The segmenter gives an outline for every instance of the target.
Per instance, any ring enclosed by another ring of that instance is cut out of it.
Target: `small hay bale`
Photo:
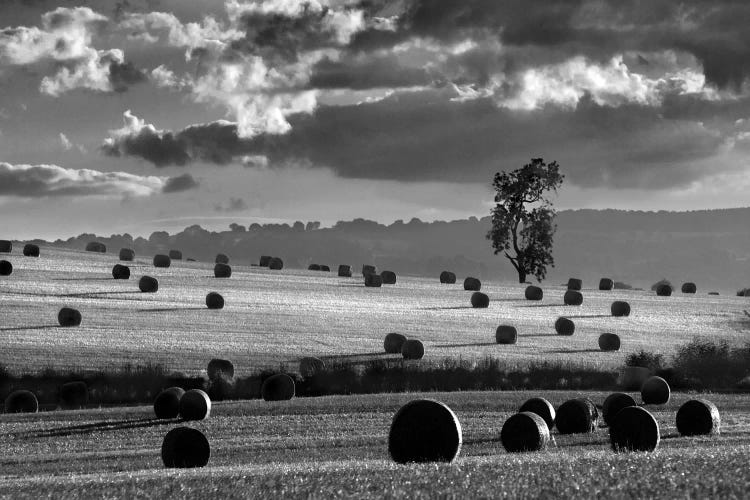
[[[608,278],[601,278],[599,284],[599,290],[602,291],[609,291],[613,289],[614,287],[614,282],[612,279]]]
[[[485,294],[481,292],[474,292],[471,296],[470,301],[473,308],[488,308],[490,301],[489,297]]]
[[[624,301],[614,301],[611,305],[611,312],[612,316],[619,317],[630,316],[631,308],[628,302]]]
[[[77,310],[72,308],[64,307],[59,310],[58,316],[58,322],[61,327],[76,327],[80,325],[82,320],[82,314]]]
[[[215,358],[210,360],[207,366],[207,374],[209,379],[214,379],[221,377],[228,379],[234,378],[234,367],[232,361]]]
[[[194,420],[202,420],[209,417],[211,409],[211,401],[207,393],[200,389],[192,389],[185,392],[180,399],[179,406],[179,414],[182,419],[187,421]]]
[[[182,257],[182,252],[179,250],[169,250],[168,255],[172,260],[182,260],[183,256]]]
[[[157,279],[149,276],[142,276],[139,282],[139,288],[141,292],[146,293],[153,293],[157,292],[159,287]]]
[[[5,413],[37,413],[39,405],[38,400],[35,394],[28,390],[17,390],[10,393],[5,400],[4,405]]]
[[[692,399],[683,404],[679,409],[676,415],[676,426],[679,433],[684,436],[707,435],[718,435],[720,431],[721,420],[719,411],[713,403],[704,399]]]
[[[339,265],[338,270],[338,276],[341,277],[352,277],[352,270],[350,265]]]
[[[404,343],[407,339],[405,335],[395,332],[386,334],[384,341],[384,349],[386,353],[393,354],[398,354],[402,352],[402,348]]]
[[[372,265],[363,265],[362,268],[362,275],[365,276],[369,274],[376,274],[377,272],[376,266]]]
[[[619,384],[624,390],[635,391],[639,391],[645,382],[651,374],[648,368],[637,366],[626,366],[621,369],[619,380]]]
[[[384,284],[396,284],[397,280],[397,276],[396,276],[395,272],[389,271],[382,271],[380,275]]]
[[[509,325],[499,325],[496,330],[495,339],[497,344],[516,344],[517,342],[518,335],[516,327]]]
[[[681,287],[681,292],[684,294],[695,294],[697,291],[697,287],[695,283],[691,282],[685,282]]]
[[[464,290],[471,291],[477,291],[481,290],[481,282],[479,279],[472,277],[467,277],[464,281]]]
[[[267,255],[265,255],[260,257],[259,264],[260,267],[269,267],[272,257]]]
[[[307,378],[312,377],[321,372],[325,371],[325,363],[321,359],[314,357],[305,357],[300,360],[299,368],[301,376]]]
[[[416,339],[408,339],[403,342],[401,352],[403,359],[410,360],[418,360],[423,358],[425,350],[423,344],[420,340]]]
[[[38,245],[32,244],[29,243],[24,246],[23,251],[23,255],[29,257],[39,257],[40,255],[40,250]]]
[[[135,251],[129,248],[121,248],[119,252],[119,260],[124,261],[133,261],[135,257]]]
[[[664,296],[666,297],[671,296],[672,292],[672,288],[670,285],[666,284],[659,284],[657,288],[656,287],[656,292],[657,296]]]
[[[506,420],[502,427],[500,439],[505,450],[512,453],[516,452],[539,451],[546,449],[550,440],[550,434],[549,429],[544,419],[536,413],[530,412],[522,412],[513,415]]]
[[[549,430],[554,426],[556,415],[555,409],[551,403],[544,398],[539,397],[535,397],[524,402],[518,411],[519,413],[526,412],[531,412],[540,416],[545,422]]]
[[[578,306],[582,305],[583,301],[583,296],[580,291],[571,290],[567,290],[564,295],[564,301],[565,305],[572,306]]]
[[[651,452],[657,448],[660,440],[660,433],[657,421],[646,409],[638,406],[629,406],[620,410],[613,418],[610,428],[610,441],[614,452],[629,451]]]
[[[214,269],[214,276],[217,278],[230,278],[232,274],[232,270],[230,265],[222,263],[216,263]]]
[[[637,406],[637,404],[633,397],[628,394],[620,392],[616,392],[609,395],[604,401],[602,407],[602,415],[605,422],[610,427],[614,418],[617,413],[624,408],[631,406]]]
[[[156,254],[153,259],[153,263],[154,267],[161,268],[169,268],[171,264],[171,259],[169,256],[162,254]]]
[[[400,408],[396,413],[391,424],[388,439],[388,447],[389,453],[394,462],[401,464],[412,462],[451,462],[459,455],[462,443],[462,433],[461,426],[456,416],[448,406],[438,401],[427,399],[417,399],[409,402]]]
[[[11,275],[13,271],[13,267],[11,263],[11,262],[4,260],[0,260],[0,276],[7,276]]]
[[[441,284],[455,284],[456,280],[456,276],[455,273],[448,271],[442,271],[439,278]]]
[[[558,335],[570,336],[574,334],[575,330],[575,326],[574,322],[570,319],[565,317],[559,317],[556,321],[554,326],[556,331]]]
[[[261,394],[264,401],[280,401],[291,400],[295,395],[295,384],[294,379],[288,375],[283,373],[279,373],[267,378],[263,383],[261,389]]]
[[[123,279],[121,280],[126,280],[130,278],[130,268],[127,266],[119,264],[114,264],[112,271],[112,275],[114,279],[118,280]]]
[[[229,264],[229,257],[222,253],[220,253],[216,255],[215,260],[215,264]]]
[[[88,389],[86,383],[82,381],[77,381],[73,382],[69,382],[62,385],[59,390],[59,404],[62,409],[82,409],[87,403],[89,398]]]
[[[621,341],[618,335],[613,333],[602,333],[598,339],[598,343],[600,350],[605,351],[618,351],[621,345]]]
[[[0,240],[0,253],[11,253],[12,251],[12,242],[8,240]]]
[[[662,405],[668,403],[671,393],[669,385],[664,378],[656,376],[651,376],[646,380],[641,388],[641,396],[644,404]]]
[[[171,387],[161,391],[155,399],[153,405],[156,418],[161,419],[171,419],[179,417],[179,407],[181,398],[185,394],[185,390],[180,387]]]
[[[582,281],[581,279],[573,278],[569,278],[567,285],[567,290],[580,291],[582,288]]]
[[[161,450],[161,454],[163,462],[166,468],[190,468],[203,467],[208,464],[210,457],[210,445],[206,437],[200,430],[183,426],[179,426],[169,431],[164,438]]]
[[[90,241],[92,242],[88,242],[85,248],[85,251],[90,252],[106,253],[106,245],[100,242],[94,241]]]
[[[383,283],[382,275],[370,273],[364,275],[364,283],[366,287],[381,287]]]
[[[598,420],[598,412],[594,404],[589,400],[585,398],[576,398],[565,402],[559,406],[556,412],[555,424],[560,434],[591,433],[595,431]]]
[[[283,261],[281,258],[275,257],[270,260],[268,267],[272,270],[279,270],[283,269]]]
[[[327,265],[320,265],[320,271],[323,272],[330,272],[330,267]]]
[[[533,285],[529,285],[525,290],[525,296],[526,300],[539,301],[543,299],[543,292],[542,288]]]
[[[316,264],[311,264],[308,266],[308,270],[315,271],[320,271],[320,265]]]
[[[209,292],[206,297],[205,301],[208,309],[223,309],[224,305],[224,299],[219,293],[215,292]]]

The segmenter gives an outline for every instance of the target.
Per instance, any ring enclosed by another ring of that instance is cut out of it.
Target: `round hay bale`
[[[496,330],[496,336],[495,336],[497,344],[516,344],[518,335],[516,327],[509,325],[499,325]]]
[[[274,270],[279,270],[283,269],[283,261],[281,258],[275,257],[270,260],[268,265],[269,269]]]
[[[363,265],[362,268],[362,275],[365,276],[368,274],[376,274],[377,272],[376,266],[372,265]]]
[[[518,411],[519,413],[526,412],[531,412],[540,416],[545,422],[549,430],[554,426],[556,415],[555,409],[551,403],[544,398],[539,397],[535,397],[525,401]]]
[[[470,301],[473,308],[488,308],[490,301],[489,297],[485,294],[481,292],[474,292],[471,296]]]
[[[11,253],[12,251],[12,242],[8,240],[0,240],[0,253]]]
[[[393,354],[398,354],[402,352],[402,348],[404,343],[407,339],[405,335],[395,332],[386,334],[384,342],[384,349],[386,353]]]
[[[0,276],[8,276],[12,274],[13,268],[11,262],[4,260],[0,260]]]
[[[224,299],[219,293],[215,292],[209,292],[206,297],[205,302],[208,309],[223,309],[224,305]]]
[[[582,288],[582,281],[581,279],[573,278],[569,278],[567,285],[567,289],[569,290],[576,291],[580,291]]]
[[[721,423],[719,411],[713,403],[704,399],[692,399],[683,404],[679,409],[676,415],[676,426],[679,433],[684,436],[707,435],[716,435],[720,433],[720,427]]]
[[[455,273],[448,271],[443,271],[440,275],[440,283],[443,284],[455,284],[456,280],[456,276]]]
[[[305,357],[300,360],[300,365],[299,367],[300,373],[303,377],[308,378],[313,376],[325,370],[325,363],[321,359],[314,357]]]
[[[316,264],[311,264],[308,266],[308,270],[315,271],[320,271],[320,265]]]
[[[85,251],[90,252],[106,253],[106,245],[100,242],[94,241],[90,242],[88,242],[85,248]]]
[[[162,254],[156,254],[153,259],[153,263],[154,267],[161,268],[169,268],[171,264],[171,259],[169,256]]]
[[[215,263],[218,264],[229,264],[229,257],[222,253],[220,253],[216,255],[215,259]]]
[[[662,283],[657,286],[656,291],[657,296],[664,296],[666,297],[671,296],[672,292],[672,288],[669,284]]]
[[[630,316],[631,308],[628,302],[624,301],[614,301],[611,305],[611,312],[612,316],[619,317]]]
[[[261,394],[264,401],[280,401],[291,400],[295,395],[295,383],[293,378],[286,374],[280,373],[267,378],[263,383],[261,389]]]
[[[82,320],[82,314],[77,310],[72,308],[64,307],[59,310],[58,316],[58,322],[61,327],[76,327],[80,325]]]
[[[602,291],[609,291],[613,289],[614,287],[614,282],[612,279],[608,278],[601,278],[599,284],[599,290]]]
[[[559,335],[570,336],[574,334],[575,330],[575,326],[574,322],[570,319],[565,317],[559,317],[556,321],[554,326],[557,334]]]
[[[323,272],[330,272],[330,267],[327,265],[320,265],[320,271]]]
[[[611,426],[615,415],[624,408],[631,406],[637,406],[637,404],[633,397],[628,394],[620,392],[616,392],[609,395],[604,401],[602,407],[602,415],[605,422],[608,426]]]
[[[121,279],[126,280],[130,278],[130,268],[127,266],[119,264],[115,264],[112,270],[112,274],[113,278],[117,280]]]
[[[211,401],[207,393],[199,389],[192,389],[185,392],[180,399],[179,406],[179,415],[184,420],[202,420],[209,417],[211,409]]]
[[[637,366],[626,366],[621,369],[619,380],[619,385],[625,390],[636,391],[640,391],[641,388],[650,375],[650,371],[648,368]]]
[[[599,336],[598,343],[600,350],[605,351],[617,351],[620,349],[621,343],[620,339],[618,335],[613,333],[603,333]]]
[[[383,283],[382,275],[370,273],[364,275],[364,283],[366,287],[381,287]]]
[[[33,257],[39,257],[40,255],[40,250],[38,245],[32,244],[29,243],[24,246],[23,250],[23,254],[24,256]]]
[[[390,456],[396,463],[403,464],[411,462],[451,462],[459,455],[462,443],[462,433],[461,426],[456,416],[448,406],[440,402],[428,399],[417,399],[409,402],[400,408],[395,414],[390,428],[388,440],[388,448]]]
[[[406,339],[402,345],[401,353],[404,359],[409,360],[418,360],[423,358],[425,352],[423,343],[417,339]]]
[[[260,267],[269,267],[272,257],[267,255],[265,255],[260,257],[259,264]]]
[[[384,284],[396,284],[397,281],[397,277],[395,273],[391,271],[382,271],[380,275]]]
[[[35,394],[28,390],[17,390],[10,393],[5,400],[4,404],[5,413],[38,413],[38,400]]]
[[[685,282],[681,287],[681,292],[685,294],[695,294],[697,291],[697,287],[695,283],[689,282]]]
[[[481,283],[479,279],[472,277],[467,277],[464,281],[464,290],[471,291],[477,291],[481,290]]]
[[[564,301],[565,305],[572,306],[578,306],[582,305],[583,301],[583,296],[580,291],[571,290],[567,290],[564,295]]]
[[[549,429],[544,419],[536,413],[530,412],[522,412],[513,415],[504,422],[500,436],[502,444],[506,451],[513,453],[515,452],[540,451],[546,449],[550,439],[550,434]]]
[[[210,458],[210,445],[205,435],[199,430],[187,427],[181,426],[170,430],[166,435],[163,441],[161,452],[162,459],[166,468],[189,468],[204,467],[208,462]]]
[[[585,398],[576,398],[565,402],[559,406],[556,412],[555,424],[560,434],[589,433],[594,432],[596,428],[598,419],[598,412],[595,405],[589,400]]]
[[[222,263],[216,263],[214,269],[214,276],[217,278],[231,278],[232,270],[230,265]]]
[[[610,440],[613,450],[617,452],[624,451],[634,451],[649,452],[656,449],[660,440],[660,433],[657,421],[646,409],[638,406],[629,406],[622,409],[614,415],[610,428]]]
[[[158,291],[158,279],[148,276],[142,276],[139,282],[139,288],[141,292],[146,293],[154,293]]]
[[[228,379],[232,379],[234,376],[234,367],[232,361],[215,358],[210,360],[207,366],[207,374],[209,379],[215,379],[221,377]]]
[[[350,265],[339,265],[338,270],[338,276],[341,277],[352,277],[352,270]]]
[[[129,248],[121,248],[119,252],[119,260],[124,261],[133,261],[135,257],[135,251]]]
[[[650,376],[643,384],[641,388],[641,395],[643,403],[646,404],[662,405],[668,403],[671,393],[669,385],[664,378],[656,376]]]
[[[69,382],[62,385],[59,390],[59,404],[62,409],[81,409],[87,404],[89,396],[86,383],[82,381],[77,381],[73,382]]]
[[[180,402],[181,398],[185,394],[185,390],[180,387],[171,387],[161,391],[154,400],[154,413],[157,419],[171,419],[179,417]]]
[[[179,250],[169,250],[168,255],[172,260],[182,260],[183,256],[182,257],[182,252]]]
[[[543,292],[542,288],[533,285],[529,285],[525,290],[525,296],[526,300],[539,301],[543,299]]]

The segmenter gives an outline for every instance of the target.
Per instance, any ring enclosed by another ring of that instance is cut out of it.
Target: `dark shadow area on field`
[[[552,445],[548,448],[554,449],[557,448],[558,450],[570,447],[576,447],[599,446],[603,445],[607,446],[611,446],[611,442],[608,436],[604,439],[601,438],[589,441],[576,442],[570,443],[561,443],[557,440],[564,436],[571,436],[575,434],[562,435],[558,433],[554,433],[556,434],[551,434],[551,437],[555,437],[557,442],[557,446]],[[587,433],[583,435],[591,436],[591,433]],[[576,435],[581,435],[580,433]]]
[[[52,278],[51,281],[110,281],[114,279],[110,276],[111,277],[92,278],[94,277],[80,278]]]
[[[356,287],[365,288],[365,287],[364,283],[347,283],[343,284],[336,284],[331,286],[344,287]],[[368,287],[371,288],[381,288],[379,287]]]
[[[519,338],[528,337],[557,337],[558,335],[554,333],[543,334],[541,333],[539,334],[522,334],[524,335],[519,334],[518,336]]]
[[[14,291],[4,291],[0,293],[11,295],[33,296],[38,297],[51,297],[74,298],[83,298],[91,296],[93,298],[97,296],[104,297],[108,295],[133,294],[141,294],[141,292],[137,290],[129,290],[127,291],[109,291],[91,292],[69,293],[54,294],[52,293],[37,293]],[[125,300],[143,300],[133,298],[132,299],[123,299]],[[124,300],[119,297],[118,300]]]
[[[473,306],[469,305],[465,305],[463,306],[456,306],[434,307],[429,307],[417,308],[420,310],[448,310],[469,309],[474,309]]]
[[[164,308],[142,309],[138,309],[137,312],[171,312],[182,311],[205,310],[210,310],[208,307],[204,306],[202,307],[186,307]]]
[[[574,307],[572,306],[567,306],[563,303],[559,304],[540,304],[524,305],[520,305],[517,307],[527,308],[531,308],[552,307]]]
[[[60,325],[56,324],[51,324],[49,325],[28,326],[22,327],[8,327],[0,328],[0,331],[13,331],[34,330],[39,330],[51,328],[60,328]]]
[[[500,443],[501,441],[499,435],[496,437],[476,438],[463,441],[463,445],[469,445],[493,443]]]
[[[98,431],[112,431],[128,429],[151,427],[162,425],[170,425],[180,421],[177,419],[160,419],[149,417],[149,418],[109,421],[47,429],[26,434],[27,437],[34,437],[38,438],[45,437],[57,437],[92,433]]]
[[[485,342],[481,343],[475,343],[453,344],[444,344],[431,346],[437,348],[470,347],[478,347],[496,345],[502,345],[495,342]]]
[[[606,352],[599,349],[574,349],[570,350],[561,349],[557,350],[548,350],[544,352],[554,354],[566,354],[587,353],[593,353]]]
[[[382,351],[375,352],[366,353],[350,354],[342,354],[328,355],[318,356],[322,360],[347,360],[368,357],[395,356],[399,356],[399,360],[402,355],[396,354],[386,353]]]
[[[570,318],[576,318],[580,319],[591,318],[597,318],[616,317],[609,314],[600,314],[596,315],[569,315],[565,317]]]

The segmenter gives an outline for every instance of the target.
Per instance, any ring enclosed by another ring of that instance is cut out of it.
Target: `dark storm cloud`
[[[125,92],[130,86],[147,81],[148,77],[144,71],[139,69],[131,62],[127,62],[121,63],[114,61],[109,65],[109,78],[113,91],[118,92]]]
[[[181,192],[197,188],[199,185],[198,181],[190,174],[182,174],[182,175],[171,177],[167,179],[162,190],[163,193],[172,193]]]
[[[341,61],[333,61],[327,58],[320,61],[313,68],[309,84],[311,88],[325,89],[334,88],[362,89],[404,87],[429,85],[434,81],[427,69],[416,67],[406,67],[400,64],[397,58],[391,54],[387,56],[367,58],[347,58]]]

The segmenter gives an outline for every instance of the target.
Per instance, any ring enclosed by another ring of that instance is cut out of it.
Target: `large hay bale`
[[[395,332],[386,334],[384,341],[384,349],[386,353],[393,354],[398,354],[402,352],[402,348],[404,343],[407,339],[405,335]]]
[[[153,263],[154,267],[161,268],[169,268],[171,264],[171,259],[169,256],[162,254],[156,254],[153,259]]]
[[[172,260],[182,260],[183,256],[181,251],[172,249],[173,250],[169,250],[168,255]]]
[[[299,369],[300,373],[303,377],[308,378],[314,376],[319,373],[325,371],[325,363],[321,359],[314,357],[305,357],[300,360]]]
[[[76,327],[80,325],[82,320],[82,316],[79,310],[67,307],[62,307],[58,313],[58,322],[61,327]]]
[[[555,424],[560,434],[590,433],[595,431],[598,421],[598,412],[595,405],[589,400],[585,398],[576,398],[565,402],[559,406],[556,412]]]
[[[471,296],[470,301],[473,308],[488,308],[490,301],[489,297],[485,294],[481,292],[474,292]]]
[[[574,306],[578,306],[582,305],[583,301],[583,296],[580,291],[571,290],[567,290],[564,295],[564,301],[565,305]]]
[[[59,406],[63,409],[82,409],[87,403],[89,398],[88,389],[86,383],[82,381],[64,383],[59,389]]]
[[[23,251],[23,255],[29,257],[39,257],[40,255],[40,249],[38,245],[32,244],[29,243],[24,246]]]
[[[118,280],[123,279],[121,280],[126,280],[130,278],[130,268],[127,266],[119,264],[114,264],[112,271],[112,275],[114,279]]]
[[[362,275],[365,276],[369,274],[376,274],[377,272],[376,266],[372,265],[363,265],[362,268]]]
[[[8,240],[0,240],[0,253],[11,253],[12,251],[12,242]]]
[[[121,248],[119,252],[119,260],[124,261],[133,261],[135,257],[135,251],[129,248]]]
[[[381,287],[383,283],[382,275],[370,273],[364,275],[364,283],[366,287]]]
[[[180,399],[179,408],[179,415],[184,420],[202,420],[209,417],[211,409],[211,401],[207,393],[200,389],[192,389],[185,392]]]
[[[288,375],[283,373],[279,373],[267,378],[263,383],[261,389],[261,394],[264,401],[278,401],[291,400],[295,395],[295,384],[294,379]]]
[[[646,409],[638,406],[629,406],[620,410],[613,418],[610,428],[610,440],[613,450],[617,452],[624,451],[634,451],[649,452],[656,449],[660,440],[660,433],[657,421]]]
[[[146,293],[154,293],[158,291],[158,279],[148,276],[142,276],[139,282],[139,288],[141,292]]]
[[[232,274],[232,270],[230,265],[222,263],[216,263],[214,269],[214,276],[217,278],[230,278]]]
[[[330,272],[330,267],[327,265],[320,265],[320,271],[323,272]]]
[[[11,263],[11,262],[4,260],[0,260],[0,276],[7,276],[11,275],[13,271],[13,267]]]
[[[613,289],[614,287],[614,282],[612,279],[608,278],[601,278],[599,284],[599,290],[602,291],[609,291]]]
[[[695,283],[691,282],[685,282],[681,287],[681,292],[685,294],[695,294],[697,291],[697,287]]]
[[[525,290],[525,296],[526,300],[539,301],[543,299],[543,292],[542,288],[533,285],[529,285]]]
[[[651,285],[650,289],[655,292],[661,285],[665,285],[669,286],[670,290],[674,292],[674,288],[669,280],[668,280],[664,278]]]
[[[666,297],[671,296],[672,292],[672,288],[670,285],[666,284],[659,284],[655,291],[656,291],[657,296],[664,296]]]
[[[90,252],[106,253],[106,245],[100,242],[94,241],[90,241],[92,242],[88,242],[85,248],[85,251]]]
[[[665,404],[669,401],[671,392],[669,385],[664,378],[656,376],[651,376],[646,380],[641,388],[641,396],[644,404],[648,404],[661,405]]]
[[[569,290],[576,291],[580,291],[582,288],[582,281],[581,279],[573,278],[569,278],[567,285],[567,289]]]
[[[262,267],[269,267],[272,257],[267,255],[265,255],[260,257],[259,262],[259,266]]]
[[[496,334],[495,336],[497,344],[516,344],[517,342],[518,335],[516,327],[509,325],[499,325],[496,330]]]
[[[611,312],[612,316],[619,317],[630,316],[631,308],[628,302],[624,301],[614,301],[611,305]]]
[[[555,423],[556,414],[555,409],[551,403],[544,398],[539,397],[535,397],[528,400],[522,404],[518,411],[519,413],[524,412],[531,412],[540,416],[545,422],[548,428],[551,430]]]
[[[613,333],[602,333],[598,339],[598,343],[600,350],[605,351],[617,351],[620,349],[621,343],[620,339],[618,335]]]
[[[750,297],[750,288],[746,288],[738,290],[736,295],[741,297],[743,296]]]
[[[397,280],[397,276],[396,276],[395,272],[385,270],[380,273],[384,285],[385,284],[396,284]]]
[[[707,435],[716,435],[720,433],[721,420],[719,411],[713,403],[705,399],[692,399],[683,404],[679,409],[676,415],[676,426],[679,433],[684,436]]]
[[[624,390],[635,391],[639,391],[645,382],[651,374],[648,368],[637,366],[626,366],[621,369],[619,380],[619,384]]]
[[[522,412],[513,415],[506,420],[502,427],[500,438],[503,446],[507,452],[517,452],[538,451],[545,450],[550,440],[550,434],[549,429],[544,419],[536,413],[530,412]]]
[[[570,319],[565,317],[559,317],[556,321],[554,326],[557,334],[559,335],[570,336],[574,334],[575,330],[575,326],[574,322]]]
[[[409,402],[400,408],[395,414],[391,424],[388,440],[388,448],[391,458],[397,463],[403,464],[411,462],[451,462],[459,455],[462,443],[462,433],[461,426],[456,416],[448,406],[440,402],[428,399],[417,399]]]
[[[338,276],[341,277],[352,277],[352,270],[350,265],[342,265],[344,264],[338,266]]]
[[[456,276],[455,273],[448,271],[443,271],[440,275],[440,283],[443,284],[455,284],[456,280]]]
[[[283,261],[282,259],[277,257],[273,257],[269,262],[268,267],[272,270],[279,270],[283,269]]]
[[[156,418],[161,419],[171,419],[179,417],[180,401],[185,392],[185,390],[180,387],[171,387],[161,391],[155,399],[153,405]]]
[[[229,258],[226,254],[220,253],[216,255],[215,259],[215,263],[218,264],[229,264]]]
[[[161,454],[164,465],[168,468],[189,468],[204,467],[208,462],[210,458],[210,445],[205,435],[197,429],[181,426],[170,430],[164,438],[161,450]]]
[[[6,398],[4,404],[5,413],[37,413],[39,408],[38,400],[35,394],[28,390],[17,390],[10,393]]]
[[[320,265],[318,264],[313,264],[315,263],[308,265],[308,270],[315,271],[320,271]]]
[[[209,292],[206,297],[205,301],[208,309],[223,309],[224,305],[224,299],[219,293],[215,292]]]
[[[234,367],[232,362],[224,359],[215,358],[210,360],[207,366],[207,374],[209,379],[215,379],[219,377],[227,379],[232,379],[234,376]]]
[[[604,401],[602,407],[602,415],[605,422],[608,426],[611,426],[615,415],[624,408],[631,406],[636,406],[637,404],[633,397],[628,394],[620,392],[616,392],[609,395]]]
[[[466,277],[464,281],[464,290],[471,291],[477,291],[481,290],[481,282],[479,279],[472,277]]]
[[[423,358],[425,350],[423,344],[420,340],[416,339],[406,339],[402,345],[401,352],[403,359],[410,360],[418,360]]]

